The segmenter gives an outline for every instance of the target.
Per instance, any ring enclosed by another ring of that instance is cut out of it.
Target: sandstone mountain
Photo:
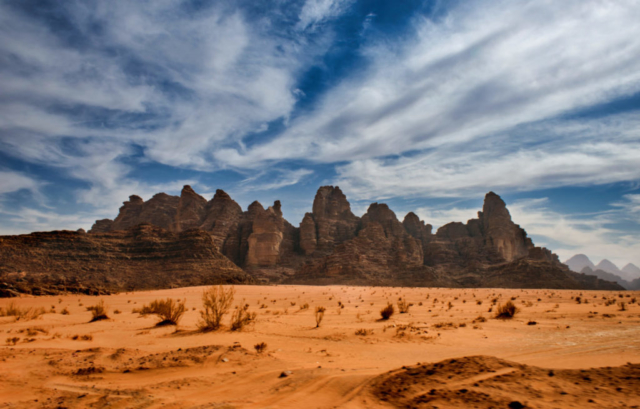
[[[189,186],[185,186],[179,198],[160,194],[145,202],[134,196],[124,204],[115,220],[97,221],[89,233],[126,228],[142,222],[152,223],[175,232],[190,228],[198,228],[210,233],[223,254],[254,277],[276,281],[304,283],[337,283],[430,286],[485,286],[579,288],[590,286],[602,288],[611,285],[597,280],[591,283],[578,274],[573,274],[547,249],[535,247],[525,231],[513,222],[504,201],[493,192],[488,193],[478,217],[465,223],[451,223],[443,226],[434,234],[431,227],[413,213],[407,214],[401,223],[387,204],[373,203],[361,218],[353,214],[348,200],[339,187],[329,186],[320,187],[315,197],[311,212],[306,214],[298,227],[293,226],[283,218],[279,200],[265,210],[259,202],[252,203],[245,212],[225,192],[218,190],[210,202],[199,196]]]
[[[61,292],[74,292],[90,294],[107,293],[113,291],[152,289],[223,283],[251,283],[254,279],[218,252],[210,235],[200,230],[194,229],[176,233],[148,224],[139,224],[127,230],[116,230],[111,232],[90,234],[82,232],[65,231],[43,232],[17,236],[4,236],[0,238],[0,294],[6,296],[22,293],[41,294],[53,294]]]
[[[160,193],[145,201],[133,195],[123,204],[116,218],[96,221],[88,234],[64,232],[38,233],[39,241],[25,239],[33,235],[5,237],[0,245],[0,259],[9,261],[0,268],[0,274],[37,276],[39,271],[55,276],[80,278],[86,276],[105,285],[118,280],[119,287],[142,284],[117,272],[119,262],[133,276],[137,270],[147,278],[150,286],[178,285],[188,283],[189,271],[195,271],[194,283],[219,281],[336,284],[472,287],[622,289],[619,285],[590,276],[572,272],[549,250],[535,246],[522,228],[514,223],[503,200],[492,192],[488,193],[478,217],[463,223],[448,223],[433,233],[432,227],[413,213],[407,214],[401,223],[387,204],[373,203],[361,218],[353,214],[347,198],[338,187],[320,186],[311,209],[296,228],[283,218],[280,200],[265,209],[259,202],[253,202],[245,211],[224,191],[218,190],[209,202],[185,185],[179,197]],[[148,264],[135,254],[140,243],[134,239],[141,229],[158,237],[158,245],[145,247]],[[98,273],[87,273],[93,264],[105,262]],[[56,260],[55,268],[45,268],[49,260]],[[21,251],[22,256],[11,258],[11,251]],[[198,245],[194,250],[187,243],[190,239]],[[168,257],[172,262],[165,264],[159,261]],[[47,240],[55,242],[52,250]]]

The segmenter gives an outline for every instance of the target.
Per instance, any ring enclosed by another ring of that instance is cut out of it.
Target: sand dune
[[[71,295],[0,300],[3,309],[13,302],[22,308],[43,308],[48,312],[31,321],[0,316],[0,408],[85,408],[94,407],[157,408],[225,408],[506,407],[562,408],[567,407],[632,407],[640,402],[640,306],[637,302],[638,293],[542,290],[386,288],[377,287],[237,286],[234,305],[249,304],[249,311],[257,313],[257,322],[237,332],[228,328],[231,313],[225,316],[222,330],[205,333],[197,331],[203,286],[98,297]],[[178,326],[155,327],[156,318],[131,312],[154,300],[169,297],[186,300],[187,312]],[[389,302],[395,304],[400,296],[413,304],[407,314],[395,313],[388,321],[381,321],[379,311]],[[511,300],[520,310],[512,320],[492,319],[497,306]],[[109,319],[90,323],[91,313],[85,309],[103,299],[109,307]],[[316,328],[314,310],[318,305],[327,308],[320,328]],[[253,346],[264,341],[268,348],[259,354]],[[620,302],[625,302],[625,311],[620,311]]]

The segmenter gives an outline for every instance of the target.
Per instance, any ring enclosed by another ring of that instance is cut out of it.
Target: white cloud
[[[640,136],[636,131],[640,125],[640,121],[633,115],[620,115],[612,122],[613,118],[540,123],[508,134],[496,135],[478,141],[451,145],[409,156],[392,159],[375,159],[357,160],[338,167],[337,183],[359,198],[376,198],[391,194],[398,196],[421,196],[462,197],[492,190],[501,191],[524,191],[575,185],[593,185],[640,179],[640,169],[636,164],[640,155]]]
[[[78,191],[78,201],[101,207],[113,206],[131,193],[144,194],[150,185],[133,179],[129,176],[133,166],[122,161],[135,153],[133,144],[144,150],[143,161],[154,161],[177,167],[211,171],[227,165],[212,159],[211,152],[229,144],[237,146],[248,133],[264,130],[270,121],[287,117],[295,104],[294,86],[297,73],[323,45],[321,41],[307,48],[303,42],[275,35],[268,20],[249,21],[229,4],[221,3],[194,13],[187,12],[182,1],[167,0],[150,2],[116,2],[94,3],[72,1],[60,3],[81,44],[70,43],[37,21],[17,12],[6,4],[0,5],[0,52],[9,63],[0,67],[0,87],[3,91],[0,100],[0,147],[3,152],[27,162],[59,168],[75,179],[89,182],[90,188]],[[148,115],[147,119],[132,121],[131,115]],[[144,66],[144,75],[134,72]]]
[[[42,183],[28,176],[18,172],[10,171],[4,171],[0,170],[0,195],[2,194],[14,192],[21,190],[29,190],[36,193],[42,185]]]
[[[596,125],[589,140],[574,134],[569,140],[561,120],[546,122],[546,135],[508,136],[509,132],[530,123],[542,123],[561,114],[602,103],[640,91],[640,36],[640,6],[634,1],[612,2],[569,0],[559,4],[549,1],[480,1],[460,4],[441,21],[417,20],[415,37],[371,47],[365,51],[371,63],[370,67],[358,71],[326,94],[317,107],[291,121],[291,126],[280,136],[269,142],[242,150],[229,147],[216,151],[216,160],[240,167],[260,167],[266,162],[301,158],[324,163],[346,162],[336,183],[374,195],[396,185],[400,194],[412,193],[424,188],[423,194],[442,193],[440,189],[425,188],[425,181],[444,178],[443,187],[450,192],[467,187],[464,179],[484,168],[492,172],[487,181],[518,171],[521,181],[548,186],[555,177],[560,183],[601,183],[638,177],[636,172],[615,168],[615,162],[627,163],[631,156],[638,157],[637,121],[621,124],[634,135],[610,135],[606,121]],[[546,163],[531,172],[522,164],[540,160]],[[408,158],[385,160],[378,158],[411,153]],[[531,141],[547,138],[548,145],[535,146]],[[434,173],[430,162],[446,165]],[[610,176],[598,178],[598,172],[614,170]],[[572,167],[578,167],[578,178],[570,178]],[[500,157],[512,153],[512,159]],[[559,139],[549,141],[550,134]]]
[[[287,170],[281,169],[274,172],[266,172],[260,173],[252,177],[246,179],[240,183],[242,191],[269,190],[274,190],[293,185],[298,184],[301,180],[314,173],[314,171],[307,169],[299,169]]]
[[[623,196],[623,200],[613,203],[613,206],[617,207],[622,208],[623,212],[627,214],[628,216],[633,217],[637,217],[638,214],[640,214],[640,194],[627,194]]]
[[[0,235],[6,235],[23,234],[38,231],[65,230],[75,230],[81,228],[89,229],[95,220],[93,214],[85,213],[77,214],[79,213],[64,215],[54,211],[44,211],[26,207],[18,210],[7,210],[0,207],[0,213],[6,222],[0,225]]]
[[[354,3],[354,0],[306,0],[306,1],[301,10],[297,27],[303,30],[325,22],[342,14]]]

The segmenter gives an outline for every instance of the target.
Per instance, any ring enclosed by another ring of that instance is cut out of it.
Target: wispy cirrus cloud
[[[28,190],[34,192],[38,191],[42,183],[22,173],[13,171],[0,170],[0,194],[15,192],[21,190]]]
[[[547,161],[539,178],[547,185],[555,176],[563,185],[568,166],[579,166],[584,158],[601,163],[590,172],[594,179],[582,178],[586,183],[600,183],[595,175],[618,161],[627,162],[625,149],[592,147],[593,139],[626,145],[637,155],[638,135],[610,135],[606,120],[595,125],[598,131],[590,141],[579,137],[563,140],[565,123],[556,119],[561,115],[640,92],[640,61],[633,57],[640,52],[640,28],[632,22],[640,17],[640,7],[633,1],[610,3],[570,0],[559,5],[548,1],[505,2],[501,1],[460,3],[439,20],[415,18],[415,34],[394,42],[378,44],[364,49],[371,64],[329,90],[313,109],[296,117],[282,134],[269,141],[244,150],[223,147],[214,154],[217,159],[238,167],[256,167],[267,161],[283,161],[302,158],[321,163],[348,162],[339,168],[338,183],[356,186],[362,181],[361,192],[377,193],[391,185],[398,186],[401,195],[412,188],[413,178],[384,179],[383,174],[397,174],[404,166],[422,179],[444,177],[451,193],[464,184],[469,173],[463,169],[467,159],[488,162],[510,153],[514,162],[543,159]],[[504,134],[531,123],[540,123],[537,138],[547,142],[552,135],[561,138],[551,143],[530,145],[533,135],[512,137]],[[426,163],[447,155],[451,162],[442,172],[430,173],[428,166],[411,166],[418,162]],[[627,180],[637,177],[636,173],[615,173],[611,179]],[[634,129],[635,124],[623,124],[627,132]],[[427,188],[424,194],[443,194]],[[458,165],[454,164],[456,155],[462,156]],[[498,159],[492,167],[499,168],[502,164]],[[381,159],[399,155],[401,159]]]
[[[297,27],[301,29],[313,28],[315,25],[320,24],[343,14],[347,8],[351,6],[356,0],[306,0],[301,10]]]
[[[135,165],[126,159],[142,150],[143,160],[181,168],[210,171],[228,167],[225,162],[215,160],[211,154],[222,146],[242,146],[245,135],[267,130],[271,121],[288,117],[296,102],[295,80],[299,72],[325,45],[320,40],[308,46],[304,39],[285,35],[270,19],[250,19],[244,10],[224,1],[194,11],[184,1],[168,0],[159,2],[124,2],[92,3],[72,1],[41,7],[65,22],[65,31],[52,24],[43,24],[37,15],[5,3],[0,6],[0,52],[4,62],[0,68],[0,132],[0,147],[3,152],[26,162],[58,168],[72,178],[88,182],[91,188],[77,192],[79,200],[103,207],[104,199],[127,187],[133,192],[146,184],[128,177]],[[327,13],[336,14],[330,7]]]
[[[267,190],[274,190],[289,186],[295,185],[299,183],[304,179],[314,173],[313,170],[301,168],[292,170],[284,169],[276,169],[275,171],[263,172],[246,179],[239,183],[240,189],[244,191]]]

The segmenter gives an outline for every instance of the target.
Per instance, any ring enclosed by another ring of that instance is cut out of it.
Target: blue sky
[[[355,1],[351,0],[195,1],[166,0],[132,1],[0,1],[0,234],[16,234],[39,230],[89,228],[95,219],[115,216],[122,201],[134,193],[147,199],[161,190],[174,195],[187,183],[209,200],[218,187],[227,191],[244,207],[256,199],[267,205],[280,198],[286,218],[296,226],[310,207],[318,185],[339,184],[360,216],[372,201],[387,201],[401,219],[410,210],[435,226],[474,217],[486,192],[495,191],[507,201],[515,221],[525,227],[537,244],[548,246],[564,259],[581,251],[596,261],[606,257],[619,264],[640,263],[640,5],[636,0],[605,2],[594,0]]]

